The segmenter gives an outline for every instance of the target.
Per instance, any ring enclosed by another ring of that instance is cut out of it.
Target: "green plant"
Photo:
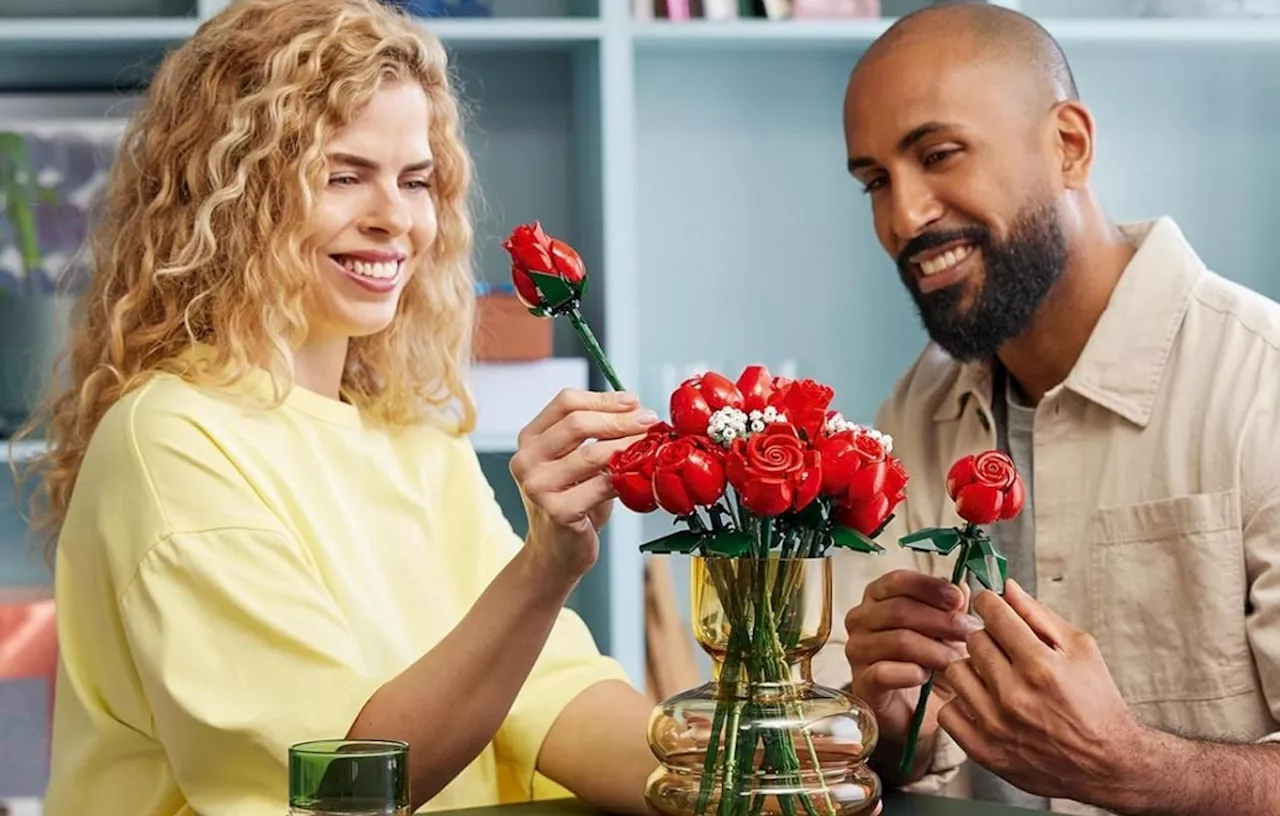
[[[31,169],[25,140],[19,133],[0,131],[0,213],[12,226],[23,269],[23,289],[25,294],[32,295],[37,291],[36,283],[42,261],[38,238],[35,204],[52,198],[53,191],[39,186]]]

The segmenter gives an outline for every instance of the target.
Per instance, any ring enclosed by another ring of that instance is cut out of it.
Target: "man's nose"
[[[897,238],[904,242],[911,240],[941,218],[944,208],[927,183],[922,178],[906,175],[893,180],[891,187],[892,228]]]

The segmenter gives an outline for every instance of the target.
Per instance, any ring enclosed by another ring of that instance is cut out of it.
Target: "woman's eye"
[[[357,183],[359,181],[356,177],[348,175],[342,175],[340,176],[331,176],[328,182],[332,185],[344,186]]]

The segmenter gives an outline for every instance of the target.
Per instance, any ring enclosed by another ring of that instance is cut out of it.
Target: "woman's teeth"
[[[920,263],[920,269],[925,276],[931,276],[947,270],[966,258],[974,250],[970,244],[948,251]]]
[[[380,262],[370,262],[349,258],[342,258],[338,260],[344,268],[354,273],[365,277],[385,279],[394,277],[398,271],[400,262],[396,261]]]

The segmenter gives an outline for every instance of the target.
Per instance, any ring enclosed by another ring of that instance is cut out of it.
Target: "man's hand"
[[[901,570],[888,573],[867,586],[862,602],[847,614],[845,622],[847,633],[846,653],[852,673],[851,693],[865,701],[875,713],[882,740],[877,751],[877,768],[886,773],[897,765],[920,690],[931,671],[941,671],[966,656],[964,639],[980,627],[980,622],[966,614],[968,589],[916,571]],[[919,766],[926,768],[937,726],[937,712],[950,695],[942,686],[935,686],[927,707],[920,738]],[[917,774],[910,774],[899,782],[911,781]]]
[[[974,610],[985,620],[985,629],[968,637],[969,658],[951,664],[945,677],[955,696],[939,713],[939,723],[972,759],[1031,794],[1099,803],[1119,800],[1134,778],[1128,771],[1150,732],[1138,722],[1121,696],[1092,637],[1072,626],[1009,580],[1004,598],[986,590],[975,597]]]
[[[606,467],[613,452],[625,448],[659,419],[652,411],[640,410],[635,396],[625,392],[599,393],[568,389],[559,393],[518,435],[518,449],[510,461],[510,472],[520,488],[529,523],[527,543],[540,565],[565,578],[578,579],[597,561],[599,546],[598,530],[607,522],[616,494]]]

